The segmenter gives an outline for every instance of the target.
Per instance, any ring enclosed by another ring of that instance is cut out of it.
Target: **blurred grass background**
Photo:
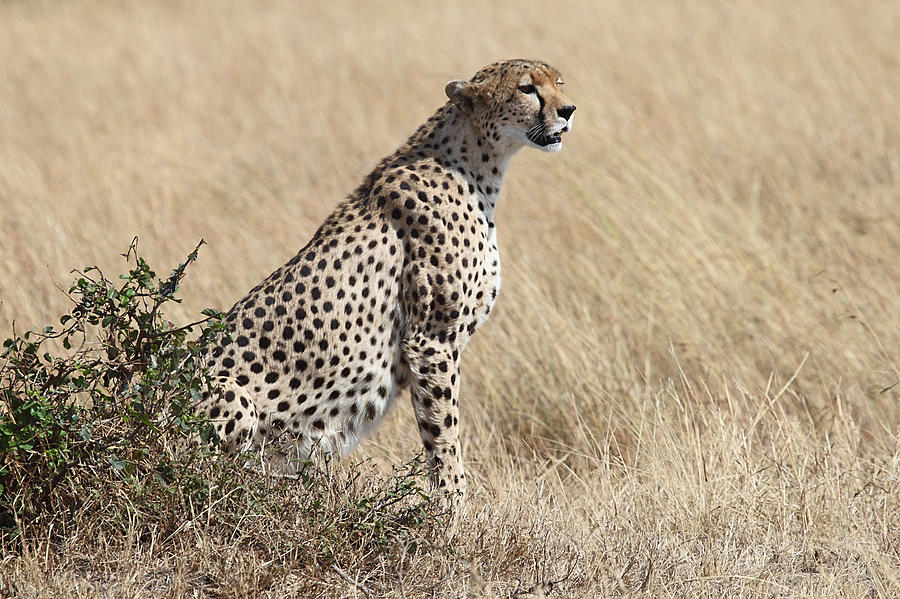
[[[185,303],[169,317],[186,322],[208,306],[225,309],[298,250],[337,202],[444,101],[443,85],[497,59],[535,56],[559,67],[578,110],[573,131],[558,156],[523,150],[513,163],[497,214],[504,278],[497,309],[463,356],[462,436],[477,509],[528,503],[526,485],[554,478],[563,533],[593,539],[628,508],[649,526],[669,518],[675,531],[716,510],[710,497],[736,498],[746,475],[786,452],[794,466],[844,443],[837,471],[816,471],[831,498],[820,506],[829,526],[816,534],[831,551],[845,545],[849,521],[862,539],[884,529],[867,556],[885,568],[843,578],[888,596],[898,588],[898,547],[886,530],[898,530],[900,401],[900,4],[889,2],[660,1],[464,2],[204,2],[7,2],[0,8],[0,333],[51,323],[64,306],[70,269],[94,263],[113,273],[134,234],[152,265],[176,265],[201,237],[207,241],[184,286]],[[393,462],[418,451],[410,411],[405,402],[360,453]],[[884,510],[836,517],[863,470],[885,487]],[[711,496],[698,490],[716,462],[726,486]],[[761,485],[759,494],[782,499],[809,489]],[[649,530],[637,525],[617,542],[643,547]],[[743,540],[761,552],[766,536],[752,521]],[[774,499],[756,513],[774,515],[780,504]],[[728,551],[722,567],[744,571]]]

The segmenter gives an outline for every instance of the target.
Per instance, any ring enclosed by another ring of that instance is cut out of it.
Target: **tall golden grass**
[[[300,248],[336,203],[444,101],[443,84],[500,58],[542,57],[560,69],[579,111],[563,152],[554,156],[524,149],[512,164],[497,218],[505,281],[496,312],[471,343],[463,359],[463,451],[473,478],[471,502],[447,558],[410,557],[385,596],[514,596],[515,590],[567,578],[532,595],[679,597],[821,596],[894,597],[900,595],[900,19],[900,4],[889,2],[647,2],[574,0],[557,2],[200,2],[8,2],[0,4],[0,325],[3,334],[49,323],[63,310],[70,269],[94,263],[113,273],[134,234],[153,264],[174,265],[201,237],[208,242],[183,289],[186,300],[170,317],[185,322],[207,306],[226,308]],[[30,550],[0,559],[0,587],[27,596],[258,596],[289,596],[301,587],[314,596],[363,596],[367,572],[293,573],[280,558],[199,534],[190,552],[140,544],[53,547],[34,540]],[[386,466],[419,451],[410,409],[405,402],[358,454]],[[206,568],[227,582],[197,583]]]

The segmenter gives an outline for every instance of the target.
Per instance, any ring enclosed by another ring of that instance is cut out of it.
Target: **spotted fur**
[[[570,129],[574,107],[560,89],[560,74],[544,62],[512,59],[482,68],[470,81],[452,81],[445,86],[449,100],[394,153],[381,161],[359,186],[326,220],[303,249],[236,303],[226,315],[230,334],[222,337],[205,359],[223,386],[223,394],[205,398],[203,406],[227,447],[267,446],[289,461],[350,451],[361,437],[375,428],[401,390],[409,385],[418,430],[433,473],[433,484],[440,489],[463,494],[466,485],[459,440],[460,353],[493,308],[500,286],[500,263],[493,213],[511,156],[525,145],[556,152],[561,146],[560,135]]]

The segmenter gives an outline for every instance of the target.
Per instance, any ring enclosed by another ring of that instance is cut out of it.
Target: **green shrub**
[[[358,467],[341,468],[342,474],[310,465],[297,477],[269,477],[249,466],[259,458],[249,453],[236,459],[217,452],[214,428],[192,409],[206,394],[218,392],[202,362],[203,351],[227,330],[220,312],[205,309],[203,319],[185,326],[174,326],[161,313],[168,302],[180,302],[176,295],[188,265],[195,261],[202,241],[168,277],[159,279],[137,250],[136,239],[124,255],[130,270],[113,282],[94,266],[78,273],[70,289],[71,310],[60,318],[60,328],[47,327],[5,340],[0,366],[0,547],[9,548],[25,535],[42,538],[89,538],[99,525],[105,532],[149,535],[156,539],[190,525],[251,534],[274,551],[312,550],[296,557],[317,568],[324,564],[354,562],[417,547],[431,547],[441,518],[419,483],[424,478],[421,460],[413,460],[382,479],[363,478]],[[292,522],[291,527],[274,536],[266,523],[276,520]]]
[[[179,474],[190,470],[183,461],[203,458],[203,451],[183,451],[191,435],[207,440],[215,438],[212,427],[191,409],[213,386],[201,363],[201,352],[225,328],[219,312],[206,309],[202,320],[177,328],[163,316],[162,309],[167,303],[181,301],[175,296],[188,265],[196,260],[200,243],[168,277],[160,280],[138,252],[136,238],[123,256],[132,268],[113,282],[94,266],[79,272],[68,293],[74,306],[59,319],[60,328],[47,327],[5,340],[0,373],[0,524],[9,531],[18,522],[33,522],[42,516],[72,513],[87,502],[75,480],[87,476],[133,487],[130,494],[145,495],[155,486],[191,496],[204,493],[204,485],[194,477]]]

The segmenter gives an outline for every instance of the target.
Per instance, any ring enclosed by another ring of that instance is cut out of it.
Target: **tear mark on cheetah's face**
[[[455,80],[448,83],[445,90],[449,98],[471,116],[473,121],[496,146],[514,149],[527,145],[549,152],[558,152],[562,147],[562,134],[571,131],[575,106],[561,90],[563,81],[558,71],[544,62],[520,60],[494,64],[482,69],[469,81]]]

